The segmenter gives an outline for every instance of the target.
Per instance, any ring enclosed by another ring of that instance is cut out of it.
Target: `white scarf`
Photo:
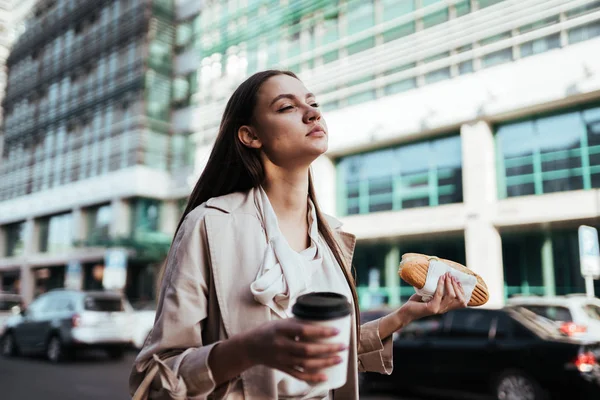
[[[263,188],[259,187],[255,192],[255,201],[268,242],[263,259],[263,262],[256,279],[251,285],[251,291],[256,301],[268,307],[281,318],[292,317],[291,308],[298,296],[308,292],[313,274],[322,267],[324,250],[323,245],[319,237],[315,206],[308,200],[309,235],[311,243],[310,247],[300,254],[292,249],[279,229],[277,217]]]

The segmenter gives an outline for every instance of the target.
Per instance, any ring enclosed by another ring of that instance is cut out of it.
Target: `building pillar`
[[[131,233],[131,210],[129,202],[125,200],[121,199],[115,199],[111,202],[112,214],[112,219],[110,229],[110,234],[111,238],[125,237],[129,237]]]
[[[6,245],[7,239],[6,228],[4,227],[0,227],[0,258],[8,257],[7,256],[8,249]]]
[[[173,235],[178,224],[180,215],[179,214],[177,202],[176,200],[169,200],[162,202],[159,217],[160,218],[159,225],[159,232],[165,233],[169,235]]]
[[[87,236],[87,221],[85,217],[85,213],[83,212],[81,208],[78,207],[72,210],[73,226],[73,242],[78,243],[76,242],[81,242],[85,240]]]
[[[326,156],[322,156],[313,162],[312,169],[312,175],[314,180],[313,184],[316,192],[319,205],[322,211],[330,215],[338,215],[336,208],[336,168],[332,159]]]
[[[497,199],[497,183],[496,174],[494,136],[491,126],[484,121],[478,121],[470,124],[466,124],[461,127],[462,154],[463,160],[463,198],[466,211],[465,240],[467,266],[480,275],[487,283],[490,295],[488,307],[501,307],[504,303],[504,276],[502,260],[502,247],[500,234],[494,225],[493,220]]]
[[[544,234],[544,241],[542,247],[541,254],[542,268],[543,278],[544,292],[545,296],[556,296],[556,287],[554,269],[553,246],[552,242],[552,238],[550,232],[546,231]]]
[[[20,268],[19,293],[21,296],[25,305],[29,304],[33,301],[35,292],[35,281],[33,272],[30,265],[24,263]]]
[[[396,307],[400,305],[400,279],[398,273],[398,269],[400,261],[400,250],[398,245],[392,245],[387,254],[385,260],[385,283],[389,296],[388,306],[392,307]]]

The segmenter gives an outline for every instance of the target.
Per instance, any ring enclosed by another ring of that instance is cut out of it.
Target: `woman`
[[[359,370],[390,374],[392,369],[392,334],[414,319],[466,306],[461,285],[450,277],[441,277],[434,299],[425,304],[415,296],[398,310],[378,320],[359,326],[358,300],[350,269],[355,238],[341,231],[339,221],[320,213],[311,179],[310,164],[327,150],[328,132],[315,98],[293,73],[269,70],[255,74],[239,86],[228,102],[211,156],[192,194],[176,232],[163,272],[155,325],[135,363],[130,380],[131,392],[151,382],[148,397],[164,399],[180,398],[255,399],[295,398],[302,399],[358,399],[357,374]],[[322,327],[308,327],[289,319],[291,306],[298,295],[313,291],[332,291],[345,294],[353,304],[356,327],[352,333],[347,384],[333,393],[317,385],[325,379],[318,371],[341,362],[337,355],[345,347],[338,344],[315,344],[314,339],[330,337],[337,333]]]

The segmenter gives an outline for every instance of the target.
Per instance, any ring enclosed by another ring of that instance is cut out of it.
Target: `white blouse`
[[[319,235],[315,208],[309,198],[308,203],[308,215],[310,246],[301,252],[294,251],[289,245],[279,228],[276,215],[264,190],[260,187],[256,192],[255,201],[268,242],[262,265],[256,279],[251,285],[251,290],[256,300],[271,309],[271,318],[277,320],[292,317],[291,308],[299,296],[311,292],[327,291],[344,294],[351,303],[352,297],[350,288],[341,269],[328,246]],[[276,371],[278,395],[281,399],[290,398],[306,400],[311,399],[329,399],[328,390],[322,385],[311,385],[282,372]]]

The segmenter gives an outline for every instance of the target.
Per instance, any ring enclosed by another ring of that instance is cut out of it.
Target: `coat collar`
[[[252,188],[246,192],[237,192],[209,199],[206,203],[206,207],[216,209],[229,214],[237,213],[248,214],[252,214],[256,215],[257,213],[256,207],[254,203],[254,192],[257,188]],[[342,224],[339,220],[332,216],[323,213],[326,220],[332,230],[337,230],[341,228]]]

